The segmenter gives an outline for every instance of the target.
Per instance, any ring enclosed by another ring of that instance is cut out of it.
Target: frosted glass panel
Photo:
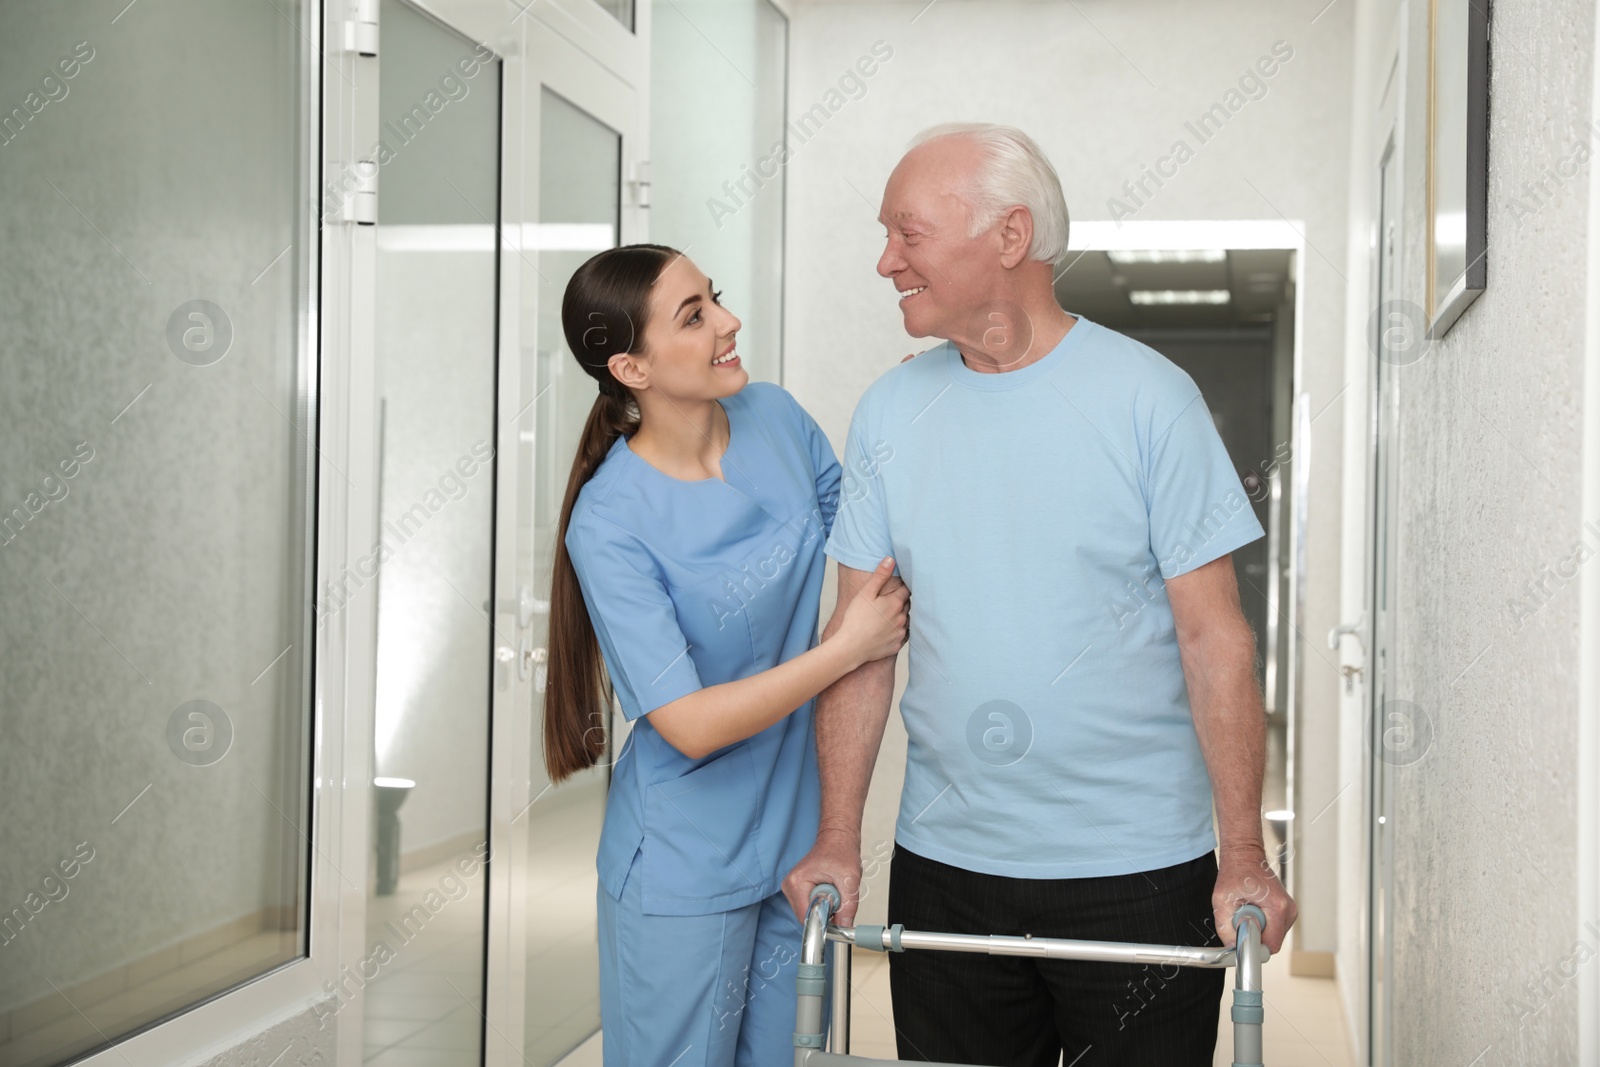
[[[314,494],[314,352],[308,347],[314,190],[306,148],[316,66],[308,61],[308,6],[293,0],[167,0],[112,6],[7,0],[0,12],[0,378],[0,811],[0,1064],[16,1067],[65,1063],[304,953],[311,646],[316,599],[308,564]]]

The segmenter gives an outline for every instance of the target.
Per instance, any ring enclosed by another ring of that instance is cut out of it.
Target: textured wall
[[[1600,537],[1580,530],[1580,407],[1587,178],[1547,184],[1544,195],[1526,188],[1595,135],[1589,129],[1594,5],[1586,0],[1502,0],[1493,7],[1487,291],[1424,358],[1401,371],[1400,512],[1398,658],[1400,693],[1431,717],[1435,740],[1423,758],[1396,774],[1394,983],[1397,993],[1396,1063],[1564,1064],[1576,1062],[1576,984],[1571,979],[1575,951],[1577,583],[1547,579],[1548,597],[1531,597],[1524,584],[1560,572],[1581,539],[1600,551]],[[1408,79],[1404,272],[1412,300],[1423,301],[1426,53],[1415,52]],[[1408,29],[1412,43],[1426,41],[1425,5],[1414,5]],[[1591,933],[1583,960],[1600,946]]]
[[[873,273],[884,233],[875,218],[884,182],[910,136],[935,121],[992,120],[1016,124],[1034,136],[1056,164],[1074,219],[1112,219],[1119,198],[1136,219],[1303,219],[1309,248],[1298,268],[1304,292],[1304,390],[1310,393],[1312,431],[1301,750],[1324,760],[1301,775],[1298,809],[1315,814],[1335,799],[1338,673],[1321,639],[1337,620],[1345,229],[1351,6],[1335,4],[1313,22],[1318,8],[1250,0],[1221,0],[1203,5],[1157,0],[1137,4],[944,0],[936,3],[800,3],[793,14],[789,110],[792,119],[822,101],[851,65],[881,39],[894,55],[804,143],[792,142],[789,195],[785,382],[840,447],[858,395],[900,357],[927,344],[904,335],[891,284]],[[1299,946],[1323,951],[1334,948],[1334,820],[1320,820],[1299,845],[1306,905]],[[1203,145],[1184,127],[1238,86],[1241,74],[1279,40],[1293,48],[1293,57]],[[862,847],[868,852],[891,841],[905,736],[893,716],[870,802]],[[1173,178],[1137,203],[1123,188],[1182,138],[1198,147]]]

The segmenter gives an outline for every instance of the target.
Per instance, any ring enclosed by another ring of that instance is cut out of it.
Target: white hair
[[[1028,255],[1030,259],[1053,263],[1063,258],[1068,248],[1069,216],[1058,176],[1048,159],[1029,135],[1014,127],[988,123],[945,123],[925,129],[912,140],[911,148],[942,138],[962,137],[977,145],[983,157],[967,195],[971,212],[968,237],[975,237],[994,224],[1004,213],[1019,205],[1028,209],[1032,217],[1033,233]]]

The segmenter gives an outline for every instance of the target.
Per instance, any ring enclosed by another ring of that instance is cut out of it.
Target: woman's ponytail
[[[631,436],[639,427],[639,414],[630,391],[611,374],[607,361],[616,354],[641,352],[651,290],[664,268],[680,254],[667,246],[640,244],[605,251],[585,262],[567,284],[562,307],[563,326],[568,345],[582,369],[596,379],[599,391],[581,434],[559,517],[553,563],[543,732],[545,765],[552,783],[599,763],[605,752],[612,692],[599,646],[565,542],[572,512],[582,488],[596,472],[619,436]]]

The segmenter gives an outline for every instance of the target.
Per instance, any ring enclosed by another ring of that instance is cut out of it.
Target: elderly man
[[[825,551],[839,562],[838,603],[844,606],[887,554],[912,592],[908,685],[900,706],[910,742],[890,876],[889,921],[910,929],[1166,943],[1233,943],[1230,915],[1247,899],[1267,912],[1266,944],[1278,949],[1297,911],[1266,861],[1259,817],[1266,726],[1250,628],[1242,615],[1230,552],[1263,535],[1196,387],[1187,375],[1152,349],[1060,308],[1053,291],[1053,265],[1066,253],[1068,218],[1057,174],[1031,139],[1010,127],[954,125],[927,130],[891,173],[880,207],[887,245],[876,269],[896,286],[907,333],[945,342],[887,372],[866,391],[855,412],[845,449],[848,486]],[[1224,976],[1220,971],[920,952],[891,956],[891,987],[900,1058],[974,1065],[1211,1064]],[[894,659],[865,664],[819,696],[815,716],[824,803],[818,841],[784,886],[799,912],[812,886],[827,880],[848,891],[839,921],[852,922],[858,898],[862,809],[893,694]]]

